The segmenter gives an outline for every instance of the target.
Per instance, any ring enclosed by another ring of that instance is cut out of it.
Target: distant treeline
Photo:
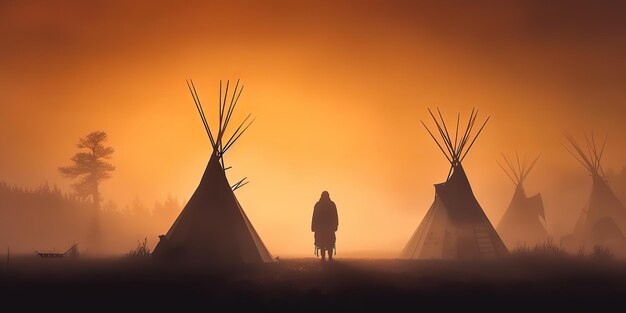
[[[45,251],[49,250],[64,251],[74,242],[79,243],[81,250],[87,253],[124,253],[137,245],[137,241],[147,238],[150,245],[156,244],[159,235],[166,232],[182,208],[181,204],[171,196],[149,208],[138,200],[120,209],[113,201],[106,201],[100,210],[96,210],[92,202],[61,191],[56,186],[51,187],[47,184],[34,188],[23,188],[0,182],[0,249],[7,247],[16,252],[27,252],[35,250]],[[93,239],[93,229],[96,224],[99,229],[99,238]]]

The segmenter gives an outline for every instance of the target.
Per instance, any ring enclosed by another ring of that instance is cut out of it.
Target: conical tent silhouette
[[[439,121],[429,108],[430,114],[434,121],[441,138],[442,144],[438,141],[428,127],[422,121],[423,125],[451,165],[446,182],[435,185],[435,199],[422,221],[402,251],[401,257],[412,259],[482,259],[498,257],[508,253],[507,249],[490,222],[475,197],[462,165],[465,158],[489,119],[488,117],[477,132],[473,134],[474,127],[479,111],[472,110],[465,130],[459,138],[459,131],[460,113],[457,117],[456,129],[453,138],[450,134],[439,109],[437,109]]]
[[[220,80],[219,115],[219,123],[217,133],[213,133],[208,124],[193,82],[187,83],[212,147],[212,153],[198,187],[174,223],[155,248],[153,255],[160,258],[183,260],[187,262],[207,264],[243,264],[272,262],[272,257],[249,220],[236,197],[234,191],[246,184],[245,178],[230,186],[226,176],[223,156],[249,127],[253,121],[249,121],[250,115],[244,120],[226,140],[225,134],[244,86],[239,87],[239,80],[230,96],[228,80],[222,96],[222,84]]]
[[[533,161],[529,163],[527,158],[520,159],[519,154],[516,153],[516,161],[503,154],[504,164],[498,163],[507,176],[515,184],[515,189],[513,197],[502,218],[496,228],[498,233],[509,248],[515,247],[519,245],[534,245],[549,240],[549,235],[545,226],[545,215],[543,201],[540,193],[530,197],[527,197],[523,184],[539,158],[538,155]]]
[[[610,188],[601,165],[602,158],[606,144],[606,137],[601,147],[596,142],[595,137],[592,132],[591,136],[585,135],[585,139],[587,150],[586,152],[570,134],[566,136],[573,149],[573,151],[566,146],[566,150],[589,172],[592,178],[592,187],[590,197],[587,204],[583,209],[577,222],[573,234],[575,238],[594,243],[601,243],[610,237],[616,237],[621,240],[623,239],[623,234],[626,230],[626,209]]]

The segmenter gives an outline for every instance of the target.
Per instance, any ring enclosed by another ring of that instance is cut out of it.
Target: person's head
[[[324,199],[330,199],[330,196],[328,191],[323,191],[321,195],[321,198]]]

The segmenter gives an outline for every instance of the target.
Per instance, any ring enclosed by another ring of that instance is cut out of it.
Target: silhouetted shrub
[[[613,254],[608,248],[608,247],[601,245],[594,245],[593,249],[589,256],[594,259],[599,260],[608,260],[613,258]]]
[[[534,254],[547,257],[560,257],[567,256],[567,253],[563,250],[561,246],[556,244],[552,239],[553,238],[549,238],[545,242],[539,243],[534,247],[533,252]]]
[[[524,244],[519,244],[510,252],[514,255],[527,255],[531,253],[531,249],[525,244],[527,243],[522,243]]]
[[[147,245],[147,237],[146,239],[145,237],[143,242],[138,241],[138,243],[137,247],[131,250],[127,255],[127,256],[132,257],[145,257],[149,256],[151,252],[149,247]]]
[[[532,248],[526,245],[525,243],[517,246],[511,253],[516,256],[531,257],[549,258],[560,257],[565,257],[569,255],[564,251],[560,245],[558,245],[550,238],[544,242],[538,243]]]
[[[576,252],[576,257],[581,258],[583,258],[587,256],[586,246],[583,242],[579,247]]]

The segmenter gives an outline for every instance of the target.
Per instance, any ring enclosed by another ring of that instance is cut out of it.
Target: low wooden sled
[[[35,251],[39,257],[43,258],[56,258],[73,257],[77,257],[78,255],[78,244],[74,243],[68,250],[63,253],[45,252],[41,252]]]

